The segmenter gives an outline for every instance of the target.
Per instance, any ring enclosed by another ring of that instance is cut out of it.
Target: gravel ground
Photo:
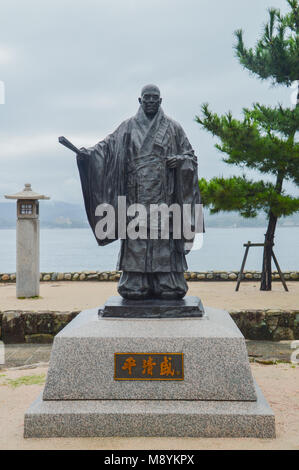
[[[117,295],[117,282],[91,282],[62,281],[58,282],[43,282],[40,286],[40,299],[16,299],[16,289],[15,284],[0,284],[0,311],[19,309],[26,310],[53,310],[62,311],[79,310],[96,307],[103,304],[109,296]],[[204,306],[226,309],[299,309],[299,282],[288,282],[289,292],[285,292],[281,283],[272,283],[273,291],[260,291],[258,282],[245,282],[241,284],[239,292],[235,292],[236,282],[189,282],[189,288],[188,295],[196,295],[201,298]]]
[[[23,426],[24,412],[41,391],[44,386],[40,383],[47,372],[47,367],[23,370],[0,370],[0,449],[102,449],[106,450],[151,449],[155,450],[162,449],[199,449],[256,449],[260,450],[273,449],[299,449],[299,367],[288,364],[266,365],[256,364],[251,364],[253,374],[275,414],[276,418],[276,426],[277,438],[268,440],[247,438],[242,439],[220,438],[215,439],[189,438],[82,438],[23,439]],[[21,380],[28,384],[20,384]]]

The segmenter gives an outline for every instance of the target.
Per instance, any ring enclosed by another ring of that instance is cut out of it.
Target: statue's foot
[[[164,292],[159,294],[155,297],[164,300],[178,300],[182,299],[185,295],[185,293],[168,292]]]
[[[151,296],[147,294],[137,293],[127,293],[125,294],[121,294],[121,297],[128,300],[142,300],[151,298]]]

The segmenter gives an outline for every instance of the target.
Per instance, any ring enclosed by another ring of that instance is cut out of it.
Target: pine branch
[[[243,109],[243,120],[234,119],[230,112],[221,116],[211,112],[207,104],[202,105],[202,117],[196,116],[196,121],[200,124],[208,131],[219,138],[221,143],[216,144],[216,148],[227,156],[222,158],[226,163],[249,168],[255,169],[263,173],[275,175],[279,172],[285,177],[296,182],[299,181],[299,148],[298,143],[294,142],[294,135],[293,131],[298,121],[298,109],[294,114],[293,120],[288,124],[287,119],[291,114],[289,110],[284,111],[282,108],[273,109],[256,105],[253,110]],[[279,135],[285,131],[285,138]],[[286,134],[287,130],[291,130],[291,134]]]
[[[263,80],[270,78],[274,84],[283,84],[290,86],[293,82],[299,78],[299,31],[298,27],[299,23],[299,8],[297,0],[288,0],[291,11],[283,17],[278,9],[268,9],[269,19],[265,25],[263,34],[254,48],[247,49],[244,45],[243,34],[242,30],[235,31],[235,36],[237,41],[234,47],[237,56],[241,64],[252,73]]]
[[[229,178],[216,177],[207,182],[204,178],[199,180],[199,186],[202,198],[203,204],[210,208],[210,213],[213,214],[223,211],[232,211],[239,212],[244,218],[254,218],[262,209],[268,216],[271,211],[276,217],[287,216],[299,210],[299,199],[283,193],[278,194],[276,186],[269,182],[247,180],[245,176],[241,177],[234,176]]]

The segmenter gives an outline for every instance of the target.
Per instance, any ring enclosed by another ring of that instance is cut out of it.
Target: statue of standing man
[[[197,159],[191,146],[181,126],[164,114],[161,105],[162,100],[159,88],[154,85],[147,85],[142,90],[139,100],[140,106],[135,116],[125,121],[111,134],[93,147],[80,149],[77,159],[86,211],[89,222],[99,245],[106,245],[119,237],[110,237],[108,231],[106,238],[98,239],[96,227],[99,220],[97,207],[102,204],[112,205],[118,218],[118,199],[121,195],[126,197],[126,208],[134,204],[142,204],[146,209],[149,218],[151,205],[175,205],[180,208],[182,214],[184,205],[189,207],[190,225],[196,232],[195,209],[200,203],[200,195],[198,186]],[[151,237],[150,226],[146,226],[146,237],[132,239],[131,237],[122,238],[117,267],[122,273],[118,286],[118,292],[123,298],[136,300],[149,298],[172,299],[180,299],[185,296],[188,288],[184,275],[187,265],[185,256],[188,251],[186,243],[193,240],[194,234],[187,240],[183,233],[180,237],[174,236],[176,224],[182,224],[182,220],[175,219],[170,210],[168,214],[169,238]],[[133,219],[132,215],[126,214],[127,225]],[[161,233],[161,225],[156,229]]]

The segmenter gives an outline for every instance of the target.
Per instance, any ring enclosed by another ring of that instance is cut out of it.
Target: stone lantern
[[[49,197],[34,192],[31,188],[31,184],[25,184],[23,191],[12,195],[5,195],[5,199],[17,199],[17,211],[16,242],[17,248],[16,265],[16,296],[25,298],[39,296],[39,282],[40,278],[39,265],[39,199],[50,199]]]

